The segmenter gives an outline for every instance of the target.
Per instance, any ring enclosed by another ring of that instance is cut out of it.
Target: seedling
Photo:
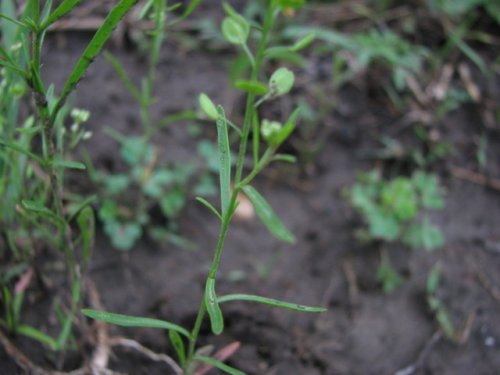
[[[456,337],[456,331],[452,321],[444,304],[439,297],[437,293],[441,279],[441,272],[439,266],[434,266],[428,276],[426,285],[427,303],[429,308],[434,315],[437,322],[440,328],[447,338],[454,341]]]
[[[270,33],[276,18],[285,8],[296,7],[296,1],[274,0],[268,2],[263,24],[254,26],[227,4],[223,5],[227,15],[222,24],[222,31],[228,42],[236,45],[244,51],[252,67],[250,79],[240,86],[247,92],[247,98],[244,122],[242,128],[235,124],[231,127],[223,108],[217,105],[205,94],[199,96],[200,105],[208,117],[212,118],[216,123],[220,201],[218,207],[205,199],[198,198],[199,202],[208,208],[220,221],[220,231],[212,263],[206,279],[204,292],[194,326],[191,330],[167,321],[140,317],[136,317],[87,309],[82,312],[92,318],[123,326],[150,327],[168,330],[171,343],[177,354],[185,375],[193,374],[199,366],[205,363],[216,367],[223,372],[231,374],[243,374],[243,372],[203,354],[196,349],[202,323],[208,314],[212,332],[217,335],[224,331],[224,318],[222,305],[234,301],[245,301],[265,304],[285,309],[307,312],[323,312],[323,308],[305,306],[254,295],[242,294],[231,294],[222,296],[217,293],[217,276],[225,239],[238,203],[239,194],[244,193],[252,203],[258,216],[270,232],[277,238],[286,242],[295,242],[295,236],[281,221],[261,194],[250,184],[259,173],[272,162],[278,160],[290,161],[290,157],[276,154],[278,147],[288,138],[295,127],[299,113],[298,109],[292,113],[284,125],[274,123],[270,132],[258,116],[257,107],[272,96],[265,97],[271,91],[274,98],[284,95],[292,88],[294,75],[288,70],[277,70],[266,84],[259,80],[263,72],[263,63],[269,40]],[[232,156],[229,135],[230,130],[234,131],[239,139],[239,143],[235,166],[232,165]],[[248,142],[251,131],[253,136],[252,149],[252,165],[249,173],[244,173]],[[257,34],[259,41],[255,56],[247,44],[253,34]],[[261,150],[260,134],[264,136],[266,143],[265,149]]]
[[[444,190],[439,183],[436,176],[422,171],[416,171],[411,178],[399,176],[391,180],[383,180],[376,170],[358,176],[358,181],[348,192],[351,205],[362,216],[367,228],[359,229],[356,234],[362,242],[371,242],[375,241],[390,242],[399,241],[413,249],[422,248],[428,250],[434,250],[444,245],[444,237],[439,228],[431,223],[430,219],[425,215],[424,211],[444,208]],[[388,257],[384,257],[376,276],[386,292],[392,291],[401,283],[401,279],[390,264]]]

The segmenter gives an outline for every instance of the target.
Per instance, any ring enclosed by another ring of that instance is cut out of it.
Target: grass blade
[[[80,0],[64,0],[50,15],[43,23],[40,28],[43,30],[71,11],[73,9],[82,1]]]
[[[69,94],[73,91],[78,83],[85,74],[89,66],[94,59],[101,51],[104,45],[111,36],[113,31],[121,20],[130,10],[137,0],[122,0],[112,8],[112,9],[105,19],[84,51],[66,82],[58,100],[51,115],[51,120],[54,120]]]
[[[190,333],[182,327],[176,324],[166,321],[157,319],[125,315],[90,309],[81,309],[82,314],[90,318],[112,324],[125,327],[135,327],[158,328],[176,331],[188,338],[190,338]]]
[[[16,333],[23,335],[32,339],[34,339],[49,346],[51,349],[55,349],[57,346],[57,341],[51,337],[39,330],[31,326],[25,325],[21,325],[17,327]]]
[[[224,325],[222,313],[219,305],[215,290],[215,280],[209,277],[206,284],[205,291],[205,302],[208,314],[210,319],[211,325],[212,330],[214,334],[218,335],[223,332]]]
[[[227,212],[231,194],[230,190],[231,172],[231,156],[228,135],[228,128],[224,110],[222,106],[218,106],[217,109],[219,116],[216,122],[217,126],[218,140],[219,166],[221,202],[221,206],[222,216],[225,216]]]
[[[243,187],[243,190],[252,203],[258,216],[272,234],[277,238],[283,241],[291,243],[295,242],[295,237],[285,226],[275,213],[271,207],[260,193],[256,189],[249,185]]]
[[[245,373],[232,367],[217,360],[211,357],[196,355],[194,359],[198,361],[206,363],[215,367],[221,370],[226,373],[233,375],[246,375]]]
[[[243,301],[254,302],[268,305],[279,308],[297,311],[304,312],[314,313],[318,313],[327,311],[327,309],[320,307],[316,307],[308,306],[292,303],[287,302],[265,297],[255,295],[243,294],[230,294],[218,298],[218,302],[221,303],[233,301]]]

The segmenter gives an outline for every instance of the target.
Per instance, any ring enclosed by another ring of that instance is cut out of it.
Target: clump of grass
[[[280,240],[291,243],[295,241],[295,236],[282,222],[262,195],[251,184],[259,173],[270,164],[277,161],[294,161],[293,156],[278,154],[278,148],[291,134],[296,126],[300,111],[297,107],[283,123],[277,119],[269,120],[260,119],[258,108],[268,100],[277,99],[286,94],[292,89],[294,82],[294,73],[283,67],[276,70],[267,81],[262,81],[266,53],[269,49],[270,34],[277,18],[284,10],[299,7],[301,2],[281,0],[267,1],[265,16],[262,24],[251,23],[225,2],[224,7],[227,16],[222,23],[222,32],[226,40],[243,51],[251,68],[250,76],[244,80],[240,80],[237,87],[247,92],[244,122],[242,126],[235,124],[226,118],[224,109],[219,105],[215,105],[207,95],[201,94],[199,98],[200,105],[206,115],[214,121],[217,129],[217,149],[219,165],[219,179],[220,201],[218,206],[200,197],[198,201],[209,209],[220,220],[220,230],[211,266],[206,277],[204,292],[194,325],[190,330],[169,321],[123,315],[108,312],[85,309],[83,313],[92,318],[123,326],[162,328],[168,330],[171,343],[177,353],[180,365],[178,373],[192,374],[203,363],[216,367],[224,372],[232,374],[242,374],[242,372],[198,351],[197,345],[202,323],[208,315],[212,332],[217,335],[224,331],[224,318],[222,305],[234,301],[244,301],[264,304],[285,309],[317,313],[326,310],[320,307],[311,307],[260,296],[244,294],[219,295],[217,291],[217,276],[226,237],[231,225],[231,221],[238,206],[238,198],[241,193],[245,194],[253,205],[258,216],[272,234]],[[234,167],[232,161],[232,146],[229,141],[232,131],[238,139],[236,159]],[[252,135],[251,154],[251,169],[245,172],[248,144]],[[253,36],[259,41],[254,55],[250,42]]]

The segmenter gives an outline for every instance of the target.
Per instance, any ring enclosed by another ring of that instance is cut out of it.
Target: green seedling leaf
[[[167,194],[161,199],[160,204],[162,211],[166,217],[175,217],[182,209],[186,203],[186,193],[181,189],[175,189]]]
[[[243,17],[239,18],[233,17],[226,17],[222,23],[222,33],[225,39],[232,44],[239,45],[245,45],[249,35],[249,26],[246,22]]]
[[[89,263],[93,247],[93,244],[95,236],[95,219],[94,210],[89,206],[87,206],[81,210],[77,218],[77,223],[80,230],[82,241],[82,259],[85,266]]]
[[[298,53],[291,51],[290,47],[282,46],[275,47],[271,47],[266,49],[264,57],[271,60],[277,60],[281,62],[285,61],[301,67],[306,66],[306,60],[303,56]]]
[[[173,330],[169,330],[168,335],[169,333],[169,339],[178,357],[180,364],[183,368],[186,362],[186,355],[184,343],[182,338],[179,334],[179,333]]]
[[[48,208],[45,206],[35,201],[22,200],[22,206],[27,210],[35,213],[39,215],[48,219],[57,224],[62,225],[65,223],[63,219],[58,216]]]
[[[272,234],[277,238],[283,241],[291,243],[295,242],[295,237],[285,226],[273,211],[271,207],[260,193],[250,185],[244,186],[243,190],[252,203],[258,216]]]
[[[14,142],[6,142],[0,139],[0,145],[21,153],[27,156],[36,161],[41,165],[43,166],[47,163],[42,158]]]
[[[118,76],[121,81],[130,93],[136,100],[138,102],[142,102],[142,96],[139,90],[136,86],[131,80],[125,70],[122,64],[109,52],[105,51],[104,54],[105,58],[110,62]]]
[[[82,314],[90,318],[123,327],[134,327],[157,328],[175,331],[189,339],[191,336],[189,332],[184,328],[176,324],[164,320],[126,315],[91,309],[81,309]]]
[[[297,9],[303,7],[305,4],[305,0],[277,0],[277,4],[282,7],[285,8],[290,8]]]
[[[245,373],[219,361],[211,357],[206,356],[196,355],[194,358],[195,360],[206,363],[212,366],[217,368],[226,373],[233,375],[246,375]]]
[[[111,240],[113,246],[118,249],[127,251],[131,249],[134,245],[137,240],[142,236],[142,228],[140,224],[135,222],[121,223],[111,219],[112,220],[105,220],[104,230]]]
[[[203,0],[192,0],[188,5],[184,11],[181,16],[181,19],[187,18],[190,14],[191,15],[201,2]]]
[[[448,338],[453,340],[455,337],[455,329],[451,320],[447,312],[444,308],[439,308],[436,313],[436,319],[440,327]]]
[[[366,213],[368,221],[369,231],[372,238],[381,239],[389,241],[393,241],[397,239],[400,234],[400,225],[395,217],[387,215],[378,208],[374,206],[371,210]]]
[[[211,324],[212,332],[217,335],[221,334],[224,328],[224,324],[222,312],[220,308],[215,290],[215,279],[208,277],[205,288],[205,303],[206,307],[210,320]]]
[[[384,262],[378,267],[376,275],[377,280],[382,283],[383,291],[386,293],[390,293],[396,289],[401,285],[402,285],[403,281],[395,269],[388,263]]]
[[[201,197],[196,197],[196,200],[202,204],[206,207],[213,213],[218,217],[221,222],[223,221],[223,219],[222,217],[215,207],[209,202],[205,199]]]
[[[440,273],[440,269],[438,266],[434,266],[436,267],[433,267],[427,278],[426,287],[426,289],[427,293],[431,295],[435,293],[440,283],[441,274]]]
[[[413,248],[423,248],[427,250],[434,250],[444,245],[445,240],[443,235],[440,229],[436,226],[431,223],[428,218],[424,218],[421,224],[417,223],[412,223],[405,232],[402,239],[403,243]]]
[[[305,48],[311,44],[315,39],[316,38],[316,34],[315,32],[311,32],[299,40],[291,47],[290,46],[290,51],[295,52],[297,52]]]
[[[57,159],[53,161],[53,165],[57,167],[59,167],[69,169],[86,170],[86,165],[80,162],[79,162],[64,160]]]
[[[131,184],[129,176],[125,174],[114,174],[110,175],[106,175],[104,178],[104,183],[106,192],[111,195],[116,195],[121,193],[125,190],[129,188],[130,184]],[[146,184],[145,189],[146,189]]]
[[[203,111],[210,119],[217,120],[219,116],[217,109],[215,105],[211,99],[205,93],[201,93],[198,99],[200,107]]]
[[[230,189],[231,175],[231,155],[228,136],[228,128],[224,110],[222,106],[218,106],[217,109],[219,115],[216,122],[217,126],[218,140],[219,168],[221,203],[221,213],[224,218],[229,208],[229,205],[231,193]]]
[[[293,164],[297,162],[297,157],[293,155],[285,154],[277,154],[273,157],[273,161],[279,161]]]
[[[41,30],[44,30],[49,26],[61,18],[68,13],[78,5],[82,1],[80,0],[64,0],[50,15],[42,24],[40,27]]]
[[[445,203],[443,198],[444,192],[440,185],[436,176],[432,174],[427,174],[423,172],[419,171],[414,174],[412,178],[417,190],[421,196],[422,205],[426,208],[433,209],[440,209],[444,208]]]
[[[138,0],[120,0],[112,9],[105,19],[84,51],[65,84],[58,100],[52,112],[51,117],[54,119],[70,93],[74,90],[76,86],[85,74],[90,64],[100,52],[107,41],[111,36],[113,31],[121,20],[130,10],[137,1]]]
[[[294,83],[295,77],[293,72],[286,68],[282,67],[275,71],[272,75],[269,81],[269,89],[273,97],[274,96],[280,96],[288,93],[292,88]]]
[[[239,80],[235,82],[235,87],[243,91],[257,95],[265,95],[268,91],[268,89],[267,85],[261,82],[257,81],[241,80]]]
[[[417,212],[417,197],[411,181],[403,177],[399,177],[382,187],[381,197],[382,205],[400,221],[408,220],[416,216]]]
[[[142,137],[136,136],[128,137],[121,141],[122,145],[120,151],[122,157],[129,165],[134,166],[140,163],[146,163],[150,162],[153,158],[154,154],[154,150],[153,146],[145,141]]]
[[[17,333],[35,340],[44,344],[48,346],[53,350],[57,350],[57,341],[51,337],[39,330],[31,326],[27,325],[18,325],[16,333]]]
[[[243,301],[254,302],[268,305],[279,308],[297,311],[304,312],[314,313],[318,313],[327,311],[327,309],[320,307],[316,307],[308,306],[282,301],[275,299],[258,296],[254,295],[244,294],[230,294],[218,298],[218,302],[222,303],[234,301]]]

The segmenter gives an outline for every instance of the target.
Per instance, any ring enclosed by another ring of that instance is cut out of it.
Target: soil
[[[500,177],[500,128],[484,129],[474,104],[465,106],[432,125],[455,149],[455,153],[436,167],[447,192],[445,209],[432,215],[447,237],[445,247],[434,252],[412,251],[398,245],[361,245],[353,236],[361,221],[343,198],[342,191],[354,183],[357,173],[381,165],[379,160],[363,156],[380,146],[379,134],[388,133],[402,139],[413,131],[400,123],[400,116],[380,108],[381,99],[359,85],[350,84],[334,94],[325,78],[321,78],[321,62],[311,57],[310,67],[298,75],[299,87],[293,95],[307,97],[308,83],[326,81],[317,86],[336,101],[337,109],[326,115],[320,129],[305,121],[303,133],[285,147],[301,157],[310,152],[315,156],[294,166],[275,165],[254,183],[298,239],[294,245],[283,244],[272,238],[258,219],[237,220],[229,232],[217,286],[221,294],[244,292],[329,308],[326,313],[311,315],[245,303],[223,305],[226,327],[222,335],[214,338],[206,324],[202,329],[202,343],[220,348],[237,340],[243,345],[227,362],[249,374],[286,375],[348,375],[390,374],[491,375],[500,373],[500,192],[457,177],[452,173],[454,166],[477,170],[473,156],[475,138],[486,131],[490,140],[487,169],[481,173]],[[218,221],[193,199],[179,220],[180,234],[198,244],[193,251],[143,238],[130,253],[113,250],[106,236],[99,231],[89,277],[95,284],[106,310],[120,313],[156,317],[192,327],[218,232]],[[191,50],[175,37],[168,42],[159,64],[155,118],[196,106],[197,93],[204,92],[223,105],[233,118],[241,117],[241,96],[231,89],[226,73],[232,56],[230,51]],[[88,127],[95,135],[85,144],[97,168],[120,169],[117,143],[101,131],[109,125],[129,135],[141,132],[136,104],[119,83],[108,61],[99,56],[79,86],[74,105],[92,111]],[[44,60],[44,78],[60,88],[90,34],[65,32],[49,35]],[[437,263],[442,269],[442,281],[438,293],[458,331],[465,327],[463,343],[455,343],[443,337],[426,303],[425,286],[429,270]],[[155,140],[165,160],[185,161],[195,159],[196,140],[189,134],[185,122],[164,128]],[[168,366],[152,362],[137,353],[116,349],[109,368],[129,374],[169,374]],[[172,354],[166,335],[160,330],[110,328],[112,333],[136,340],[154,351]],[[404,284],[391,294],[384,294],[374,276],[382,251],[389,253],[392,263],[404,277]],[[50,329],[55,323],[47,292],[39,292],[31,298],[22,320]],[[112,44],[108,48],[124,65],[135,82],[144,72],[145,62],[136,49]],[[36,343],[18,338],[13,341],[41,367],[53,368],[57,359]],[[0,374],[22,374],[4,349],[0,349]],[[69,191],[86,191],[91,185],[83,176],[73,176],[66,185]],[[64,366],[66,370],[78,367],[84,353],[69,355]],[[496,76],[490,92],[493,97],[500,92],[500,78]],[[205,137],[213,137],[214,129],[204,129]],[[42,261],[55,267],[49,255]]]

